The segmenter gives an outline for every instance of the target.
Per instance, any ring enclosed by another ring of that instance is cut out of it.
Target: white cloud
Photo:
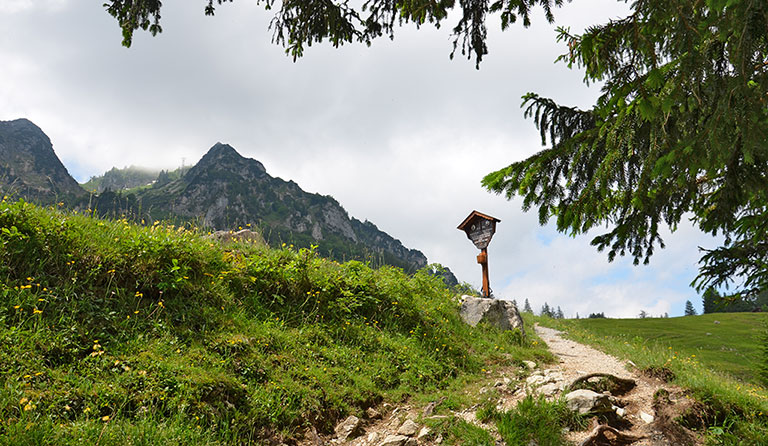
[[[59,10],[68,5],[69,0],[3,0],[0,4],[0,14],[10,14],[24,12],[54,12]]]
[[[432,260],[449,266],[461,279],[479,285],[480,269],[475,260],[477,250],[455,226],[474,208],[503,220],[489,249],[492,285],[501,297],[529,297],[537,311],[545,301],[571,314],[604,311],[611,316],[634,316],[640,311],[682,313],[682,303],[694,295],[688,284],[696,274],[697,244],[708,243],[699,233],[686,227],[666,239],[668,248],[655,255],[649,267],[633,267],[627,258],[611,264],[589,245],[590,235],[569,238],[555,233],[551,226],[539,227],[535,213],[523,214],[518,200],[511,202],[482,190],[480,180],[486,174],[541,150],[538,134],[530,120],[523,120],[520,96],[531,90],[565,103],[588,107],[599,94],[598,88],[584,86],[580,72],[552,62],[565,48],[555,41],[555,30],[537,12],[530,30],[517,25],[503,33],[493,24],[489,30],[489,54],[478,72],[466,59],[449,60],[451,26],[400,29],[394,41],[379,40],[370,49],[357,44],[336,49],[326,45],[312,46],[301,61],[293,64],[280,47],[270,44],[269,12],[247,1],[221,5],[215,17],[205,17],[200,7],[181,2],[166,2],[163,7],[164,33],[154,38],[138,32],[131,49],[120,47],[120,29],[99,3],[56,0],[35,1],[0,1],[0,11],[19,13],[0,15],[0,61],[0,119],[30,118],[48,134],[65,165],[81,180],[115,167],[133,164],[166,168],[196,162],[215,141],[230,143],[245,155],[261,160],[271,174],[296,181],[306,190],[332,195],[355,217],[370,220],[408,246],[420,249]],[[610,0],[583,0],[556,11],[557,22],[578,32],[588,25],[621,15],[628,5]]]

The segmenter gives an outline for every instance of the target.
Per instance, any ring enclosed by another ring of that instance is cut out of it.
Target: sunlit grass
[[[462,385],[480,380],[491,368],[549,357],[541,346],[515,332],[501,332],[485,327],[471,328],[459,320],[457,300],[441,281],[423,271],[410,276],[393,267],[374,269],[360,262],[339,263],[320,258],[314,250],[286,246],[276,250],[245,243],[222,246],[194,228],[161,223],[141,227],[124,220],[111,221],[4,200],[0,210],[0,444],[250,444],[269,438],[293,438],[311,426],[329,433],[338,419],[386,400],[396,402],[410,398],[420,402],[441,394],[459,402]]]

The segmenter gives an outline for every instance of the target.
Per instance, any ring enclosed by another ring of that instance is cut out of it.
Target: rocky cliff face
[[[0,121],[0,190],[5,194],[37,201],[45,204],[62,201],[69,204],[87,194],[70,175],[53,150],[52,143],[42,130],[26,118],[12,121]]]

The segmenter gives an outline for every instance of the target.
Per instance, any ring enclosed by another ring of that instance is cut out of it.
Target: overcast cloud
[[[571,315],[603,311],[611,317],[633,317],[640,313],[680,315],[688,298],[700,309],[700,300],[688,285],[696,275],[697,246],[712,247],[718,243],[687,225],[665,238],[668,247],[652,257],[651,266],[632,266],[631,259],[621,258],[612,263],[590,246],[591,235],[570,238],[556,233],[552,225],[540,227],[535,214],[521,212],[520,203],[486,193],[479,185],[483,175],[541,150],[538,134],[531,121],[523,119],[520,96],[531,90],[565,104],[588,107],[597,96],[598,88],[584,86],[580,72],[552,62],[565,50],[555,40],[555,30],[538,14],[531,29],[515,26],[505,33],[492,26],[489,41],[490,52],[479,71],[465,59],[450,60],[450,26],[400,29],[394,41],[379,40],[372,47],[315,45],[296,64],[270,41],[269,13],[245,0],[219,6],[216,17],[203,16],[203,2],[166,1],[163,12],[163,33],[155,38],[139,32],[131,49],[120,47],[120,29],[99,3],[68,0],[3,0],[0,4],[0,121],[27,117],[48,133],[61,160],[80,182],[116,166],[137,165],[166,168],[195,163],[217,140],[233,145],[242,155],[261,160],[271,175],[294,180],[305,190],[334,196],[354,218],[370,220],[408,246],[422,250],[431,261],[447,265],[463,280],[478,286],[481,279],[474,246],[455,228],[473,208],[502,219],[489,249],[491,284],[498,297],[529,301],[537,311],[545,301]],[[556,11],[557,22],[579,33],[586,26],[620,16],[628,8],[622,1],[582,0]]]

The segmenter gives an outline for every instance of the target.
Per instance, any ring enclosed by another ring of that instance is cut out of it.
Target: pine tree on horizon
[[[690,300],[687,300],[685,306],[685,310],[684,315],[686,316],[690,316],[697,315],[697,313]]]
[[[524,303],[524,307],[523,311],[527,313],[533,313],[533,312],[528,299],[526,298]]]

